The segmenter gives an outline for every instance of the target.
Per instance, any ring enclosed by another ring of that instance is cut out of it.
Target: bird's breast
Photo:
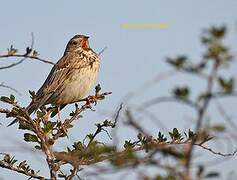
[[[57,96],[61,98],[55,98],[56,100],[54,104],[57,105],[64,104],[68,104],[76,102],[80,100],[86,96],[86,95],[95,83],[97,79],[99,68],[99,62],[97,61],[94,62],[82,68],[71,70],[74,72],[70,74],[70,78],[69,78],[66,80],[65,81],[61,91],[59,95]]]

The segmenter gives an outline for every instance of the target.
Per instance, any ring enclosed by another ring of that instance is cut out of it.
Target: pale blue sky
[[[237,36],[237,0],[222,0],[208,1],[204,0],[194,1],[187,0],[177,1],[170,1],[152,0],[148,1],[130,0],[110,1],[106,0],[94,1],[81,1],[77,0],[65,1],[52,0],[48,1],[13,1],[2,0],[0,4],[1,8],[0,13],[0,54],[6,53],[6,48],[12,44],[22,52],[26,46],[30,45],[32,31],[36,39],[34,46],[40,53],[40,57],[56,62],[61,56],[68,41],[75,33],[82,33],[90,36],[90,45],[98,52],[106,46],[109,48],[102,54],[102,62],[100,76],[98,80],[104,90],[112,91],[113,95],[108,98],[97,106],[98,113],[86,114],[85,118],[80,120],[72,132],[72,138],[70,142],[74,140],[81,140],[88,131],[94,131],[94,124],[109,116],[104,114],[105,110],[114,111],[123,97],[129,92],[140,89],[144,83],[156,75],[169,69],[164,61],[165,57],[180,54],[186,54],[195,60],[200,58],[203,49],[200,45],[199,37],[202,29],[214,25],[226,24],[230,29],[226,42],[237,52],[236,44]],[[17,96],[18,102],[26,106],[30,101],[28,90],[36,90],[40,87],[52,66],[35,61],[28,60],[20,65],[9,70],[0,71],[0,80],[18,89],[22,96]],[[180,106],[166,105],[153,110],[158,110],[158,116],[168,128],[178,127],[184,130],[188,129],[187,119],[194,116],[193,112]],[[159,84],[155,84],[151,89],[134,100],[133,103],[140,102],[153,97],[168,94],[174,84],[184,85],[182,84],[189,83],[198,89],[202,88],[204,84],[192,79],[181,76]],[[26,154],[21,150],[17,153],[13,149],[21,142],[22,132],[18,133],[15,126],[7,129],[2,126],[0,134],[1,138],[0,152],[13,150],[17,158],[23,159]],[[120,26],[125,23],[167,23],[170,27],[166,29],[124,29]],[[8,171],[0,168],[0,177],[7,179],[13,179],[17,177],[24,180],[24,176],[10,175]],[[236,117],[234,106],[237,102],[233,101],[229,106],[229,113]],[[121,137],[134,136],[129,131],[121,130]],[[1,88],[0,95],[7,95],[13,92]],[[29,160],[38,169],[39,158]],[[153,125],[146,122],[141,122],[149,129]],[[230,69],[236,75],[236,64]],[[231,162],[227,162],[225,168],[231,167]],[[12,144],[5,144],[7,139]],[[160,128],[152,130],[156,133]],[[61,144],[58,149],[66,146]],[[170,115],[167,118],[167,108]],[[8,63],[16,60],[9,59]],[[64,115],[69,111],[65,110]],[[4,65],[3,60],[0,61]]]

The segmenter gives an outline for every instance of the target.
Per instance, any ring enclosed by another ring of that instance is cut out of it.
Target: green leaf
[[[135,144],[130,141],[132,140],[126,140],[124,144],[124,148],[127,149],[128,148],[132,148],[134,145]]]
[[[165,175],[163,176],[160,175],[156,176],[154,180],[177,180],[177,178],[172,175]]]
[[[209,30],[210,34],[214,37],[218,39],[219,39],[223,38],[226,32],[226,27],[224,26],[220,26],[222,27],[211,27]]]
[[[11,162],[12,166],[13,165],[18,161],[14,159],[13,159]]]
[[[45,126],[44,128],[44,132],[47,133],[51,131],[57,123],[58,122],[54,122],[48,121]]]
[[[88,133],[86,137],[88,137],[90,141],[92,139],[94,135],[91,133],[89,133],[89,135]]]
[[[105,99],[105,96],[103,95],[99,95],[97,98],[97,100],[101,100]]]
[[[32,125],[29,124],[29,123],[21,121],[19,121],[19,125],[18,129],[27,130],[33,130]]]
[[[231,93],[233,91],[234,87],[234,79],[233,78],[227,79],[222,78],[224,77],[219,77],[218,81],[220,86],[225,93]]]
[[[36,97],[36,95],[35,91],[30,91],[29,89],[30,96],[31,94],[31,98],[33,101]]]
[[[20,162],[18,166],[18,169],[22,169],[25,170],[26,168],[26,166],[27,164],[25,159],[24,161]]]
[[[10,97],[10,99],[13,103],[15,100],[15,96],[11,94]]]
[[[195,133],[189,129],[188,136],[189,139],[192,139],[194,137]]]
[[[72,111],[69,115],[72,116],[76,115],[74,114],[76,113]]]
[[[179,56],[176,58],[167,58],[166,62],[167,60],[167,64],[168,63],[178,69],[183,68],[185,64],[187,61],[187,57],[182,55],[183,56]]]
[[[30,173],[35,174],[35,172],[32,168],[30,171]]]
[[[95,88],[95,91],[97,95],[101,90],[101,87],[99,83]]]
[[[8,50],[8,55],[12,55],[16,54],[18,50],[13,47],[13,45],[11,45],[10,48],[6,49]]]
[[[166,142],[167,140],[167,139],[164,134],[163,135],[160,131],[158,134],[158,136],[157,140],[160,142]]]
[[[206,174],[204,178],[216,178],[220,176],[219,172],[208,172],[210,173]]]
[[[74,142],[73,147],[75,150],[80,150],[84,149],[84,146],[82,142],[78,141],[79,142]]]
[[[0,97],[0,101],[10,104],[16,104],[15,100],[15,96],[11,94],[10,97],[2,96]]]
[[[16,120],[15,118],[12,122],[7,125],[7,127],[9,127],[18,122],[17,118]]]
[[[187,99],[190,93],[190,92],[188,87],[178,87],[173,90],[174,95],[178,98],[185,99]]]
[[[208,56],[211,58],[215,58],[215,59],[221,55],[222,54],[227,52],[227,48],[222,45],[223,44],[218,43],[215,43],[211,44],[208,48]]]
[[[177,140],[182,140],[183,139],[181,134],[179,132],[177,128],[173,128],[173,131],[171,132],[169,132],[169,134],[172,140],[176,141]]]
[[[61,178],[65,178],[66,180],[67,175],[62,174],[58,174],[58,177]]]
[[[47,113],[43,111],[37,111],[36,115],[37,113],[37,118],[41,118]]]
[[[215,124],[211,126],[210,129],[214,131],[220,132],[224,132],[226,128],[223,124]]]
[[[139,133],[137,136],[137,138],[141,141],[143,141],[144,137],[142,134],[143,133]]]
[[[68,146],[67,148],[67,151],[70,152],[71,152],[71,150]]]
[[[29,55],[32,51],[32,50],[29,46],[28,48],[27,46],[25,55]]]
[[[20,116],[23,116],[25,112],[24,110],[18,107],[13,107],[11,111],[12,113]]]
[[[33,52],[33,56],[35,57],[39,56],[39,54],[35,49]]]
[[[9,163],[11,158],[9,154],[6,154],[3,159],[5,162]]]
[[[39,141],[36,135],[31,134],[29,133],[25,133],[24,136],[24,140],[27,142],[39,142]]]
[[[35,149],[39,150],[43,149],[38,145],[34,146],[35,148]]]
[[[1,96],[0,99],[1,101],[6,103],[13,104],[15,102],[13,101],[8,97],[4,96]]]

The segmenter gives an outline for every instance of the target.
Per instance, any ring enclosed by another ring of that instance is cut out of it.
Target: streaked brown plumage
[[[75,35],[68,43],[65,50],[63,57],[55,64],[47,78],[42,86],[36,94],[36,98],[29,105],[26,109],[28,112],[30,114],[35,111],[39,108],[45,105],[50,104],[54,105],[58,107],[68,104],[76,102],[80,100],[85,96],[95,83],[98,75],[99,67],[100,63],[98,55],[89,47],[88,37],[83,35]]]

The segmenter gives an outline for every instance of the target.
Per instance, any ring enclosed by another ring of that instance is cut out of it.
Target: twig
[[[41,62],[53,65],[56,64],[52,62],[38,57],[37,56],[22,54],[16,54],[10,55],[12,54],[8,54],[4,55],[0,55],[0,58],[17,57],[20,58],[20,57],[25,59],[20,60],[23,61],[27,58],[28,58],[40,61]],[[14,66],[16,65],[11,65],[11,67]],[[12,64],[17,64],[15,63],[14,63]],[[18,63],[19,65],[19,62]]]
[[[177,72],[173,70],[171,71],[167,71],[160,73],[150,80],[146,81],[139,89],[135,91],[129,92],[122,98],[122,103],[123,101],[126,105],[132,98],[138,97],[143,93],[145,92],[152,87],[161,81],[177,74]]]
[[[129,125],[133,127],[139,132],[143,134],[148,137],[151,136],[146,132],[145,131],[136,121],[135,123],[135,121],[130,111],[131,110],[126,110],[127,121],[125,121],[125,124]]]
[[[70,119],[66,119],[62,124],[62,129],[61,129],[55,134],[54,134],[53,138],[54,140],[58,139],[61,135],[65,133],[65,129],[66,129],[68,125],[70,125],[73,121],[77,120],[81,113],[88,109],[93,110],[91,106],[91,105],[96,102],[92,102],[88,101],[88,97],[79,101],[86,101],[86,103],[79,108],[78,109],[78,105],[76,105],[76,109],[73,115]],[[99,96],[105,96],[111,94],[111,92],[107,92],[103,93],[98,95]],[[97,98],[96,95],[95,98]]]
[[[214,101],[216,102],[216,106],[219,112],[220,112],[220,116],[221,114],[225,120],[230,124],[230,128],[231,126],[235,131],[237,128],[237,126],[236,125],[229,116],[222,105],[220,104],[218,100]]]
[[[0,162],[0,167],[11,170],[17,172],[21,174],[23,174],[32,178],[34,178],[42,180],[46,180],[47,179],[42,176],[36,174],[30,173],[32,172],[27,172],[19,169],[5,162],[1,161]]]
[[[100,56],[107,48],[108,47],[104,47],[98,54]]]
[[[121,103],[119,108],[114,119],[114,126],[112,127],[113,129],[116,125],[121,111],[123,107],[123,104]]]
[[[225,157],[233,156],[237,153],[237,149],[232,153],[226,153],[226,154],[221,152],[217,152],[213,150],[212,149],[205,146],[201,144],[196,144],[195,142],[195,145],[199,146],[204,149],[211,152],[212,153],[216,155],[219,155]]]
[[[121,103],[118,110],[117,109],[115,113],[113,113],[112,118],[114,118],[114,123],[115,125],[112,131],[111,131],[113,139],[112,138],[114,146],[116,146],[120,143],[118,143],[119,141],[117,133],[118,127],[118,121],[120,114],[121,111],[123,107],[123,103]]]
[[[20,64],[27,58],[25,57],[19,61],[15,63],[13,63],[9,65],[5,66],[1,66],[0,69],[0,70],[5,69],[11,68]],[[1,59],[1,55],[0,57]]]
[[[219,98],[217,99],[222,98],[236,97],[237,96],[237,92],[235,91],[229,93],[223,92],[213,92],[205,95],[208,96],[213,99],[214,98]]]
[[[0,87],[3,87],[11,90],[15,92],[19,95],[22,96],[22,94],[16,89],[10,86],[4,84],[6,83],[2,82],[0,85]]]
[[[107,120],[104,121],[104,122],[100,124],[96,124],[97,129],[96,129],[95,133],[90,138],[89,144],[88,142],[87,147],[88,149],[90,145],[98,134],[102,131],[105,131],[110,139],[112,139],[107,130],[104,129],[104,127],[110,127],[114,128],[115,126],[115,122],[113,123]]]
[[[181,103],[190,107],[195,108],[193,109],[197,109],[200,107],[197,104],[188,99],[184,99],[175,97],[158,97],[156,98],[152,98],[154,99],[145,102],[141,104],[139,109],[146,109],[150,107],[161,103],[168,102],[172,102]]]
[[[71,171],[71,173],[67,178],[66,176],[65,180],[72,180],[73,178],[73,177],[77,176],[78,171],[79,171],[78,167],[75,167],[75,165]]]
[[[5,69],[11,68],[20,64],[26,60],[28,58],[40,61],[46,63],[54,65],[54,63],[50,61],[42,59],[43,58],[36,57],[38,56],[34,54],[34,53],[33,51],[33,55],[30,55],[33,49],[34,43],[34,35],[35,34],[31,33],[31,43],[30,48],[28,47],[26,48],[26,52],[23,54],[16,54],[16,53],[17,50],[15,48],[13,53],[9,53],[8,51],[8,54],[0,55],[0,58],[6,58],[13,57],[22,58],[22,59],[15,63],[13,63],[9,65],[5,66],[1,66],[0,69],[0,70]],[[11,47],[12,49],[12,46]]]
[[[143,114],[147,117],[154,123],[158,126],[157,127],[165,132],[168,132],[168,128],[163,124],[161,120],[159,120],[157,116],[146,109],[144,108],[142,109],[141,107],[135,108],[137,107],[133,108],[138,111],[136,112],[139,113]]]

